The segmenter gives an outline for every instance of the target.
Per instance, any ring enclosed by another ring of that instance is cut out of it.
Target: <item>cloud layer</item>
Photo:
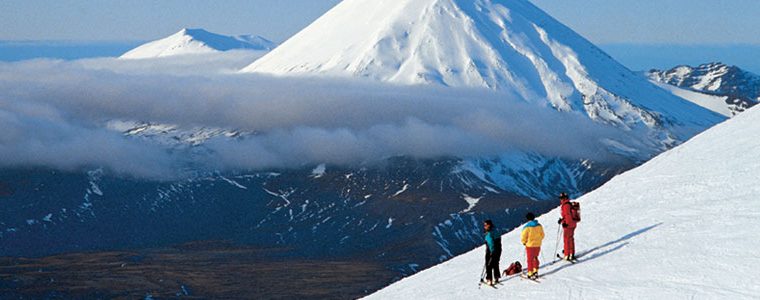
[[[113,59],[80,60],[71,62],[44,60],[0,64],[0,167],[45,166],[69,170],[101,166],[120,174],[140,177],[165,178],[189,163],[202,169],[241,170],[292,167],[321,163],[349,165],[372,163],[391,156],[404,155],[425,158],[448,156],[468,157],[497,155],[509,151],[529,151],[558,157],[611,159],[599,141],[605,138],[619,138],[627,134],[613,128],[597,124],[580,115],[558,112],[510,94],[490,91],[389,85],[354,80],[303,78],[298,79],[236,74],[229,72],[244,59],[233,54],[214,63],[203,60],[179,62],[175,59],[136,62]],[[127,137],[103,125],[112,120],[126,120],[173,124],[184,128],[213,127],[235,129],[255,133],[242,139],[214,138],[203,145],[207,150],[203,156],[191,151],[170,151],[164,146],[146,139]]]

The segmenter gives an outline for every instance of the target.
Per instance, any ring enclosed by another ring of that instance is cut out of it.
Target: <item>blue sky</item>
[[[162,37],[175,32],[184,27],[203,28],[213,32],[225,34],[257,34],[277,40],[285,39],[305,26],[339,2],[338,0],[226,0],[222,1],[200,0],[46,0],[1,0],[0,7],[0,40],[150,40]]]
[[[259,34],[275,40],[283,40],[305,26],[340,1],[338,0],[230,0],[221,1],[199,0],[29,0],[1,0],[0,7],[0,40],[149,40],[165,36],[184,27],[198,27],[225,34]],[[602,44],[619,43],[718,44],[729,43],[760,44],[760,1],[750,0],[533,0],[534,3],[594,42]]]
[[[0,0],[0,60],[17,60],[35,57],[55,57],[69,59],[85,56],[111,56],[120,54],[144,41],[162,38],[186,27],[199,28],[222,34],[258,34],[279,42],[300,30],[341,0],[227,0],[223,1],[193,0]],[[676,64],[695,64],[712,61],[720,61],[741,66],[760,74],[760,13],[760,0],[531,0],[539,7],[601,47],[630,68],[636,70],[671,67]],[[9,43],[8,41],[42,41],[68,41],[44,44],[26,43]]]
[[[749,44],[760,45],[760,1],[756,0],[532,0],[532,2],[592,41],[599,44],[621,43],[652,44]]]

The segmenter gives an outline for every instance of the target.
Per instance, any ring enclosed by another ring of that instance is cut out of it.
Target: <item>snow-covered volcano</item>
[[[723,119],[655,86],[642,77],[630,71],[585,39],[525,0],[401,0],[395,1],[345,0],[309,26],[268,54],[241,71],[285,75],[312,75],[368,78],[400,84],[430,84],[455,87],[487,88],[513,92],[528,100],[563,111],[579,112],[596,121],[631,130],[640,129],[649,130],[659,144],[672,145],[674,141],[681,141]]]
[[[253,35],[227,36],[217,34],[209,32],[203,29],[183,29],[178,32],[168,37],[147,43],[137,47],[120,56],[120,58],[127,59],[153,58],[189,54],[196,54],[211,53],[236,49],[242,49],[262,51],[268,51],[274,48],[276,44],[262,37]]]
[[[557,209],[539,218],[546,233],[542,249],[540,274],[544,276],[539,285],[516,278],[507,278],[496,290],[489,287],[478,288],[477,282],[483,265],[484,247],[479,248],[392,285],[369,297],[380,299],[466,299],[483,298],[570,299],[668,299],[691,298],[716,299],[760,299],[759,271],[760,257],[756,253],[760,243],[760,207],[758,203],[760,192],[760,140],[755,137],[760,128],[760,108],[756,107],[697,136],[688,142],[661,155],[633,170],[618,176],[600,188],[580,198],[583,209],[583,220],[576,231],[576,248],[580,257],[578,264],[552,263],[555,249],[558,213]],[[525,261],[518,229],[503,236],[502,267],[516,260]]]

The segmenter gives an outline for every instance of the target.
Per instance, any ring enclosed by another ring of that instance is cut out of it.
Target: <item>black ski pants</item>
[[[486,280],[499,280],[500,276],[499,266],[501,251],[497,249],[497,250],[491,253],[487,246],[486,249],[486,254],[485,258],[486,270]]]

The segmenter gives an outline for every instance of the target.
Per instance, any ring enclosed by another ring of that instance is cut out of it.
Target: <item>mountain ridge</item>
[[[714,98],[709,105],[719,105],[722,110],[728,109],[728,115],[732,116],[744,111],[760,102],[760,76],[735,66],[731,66],[718,62],[712,62],[699,65],[695,67],[687,65],[680,65],[668,70],[652,69],[644,73],[650,80],[694,92],[700,93]],[[684,97],[689,98],[689,94]]]

